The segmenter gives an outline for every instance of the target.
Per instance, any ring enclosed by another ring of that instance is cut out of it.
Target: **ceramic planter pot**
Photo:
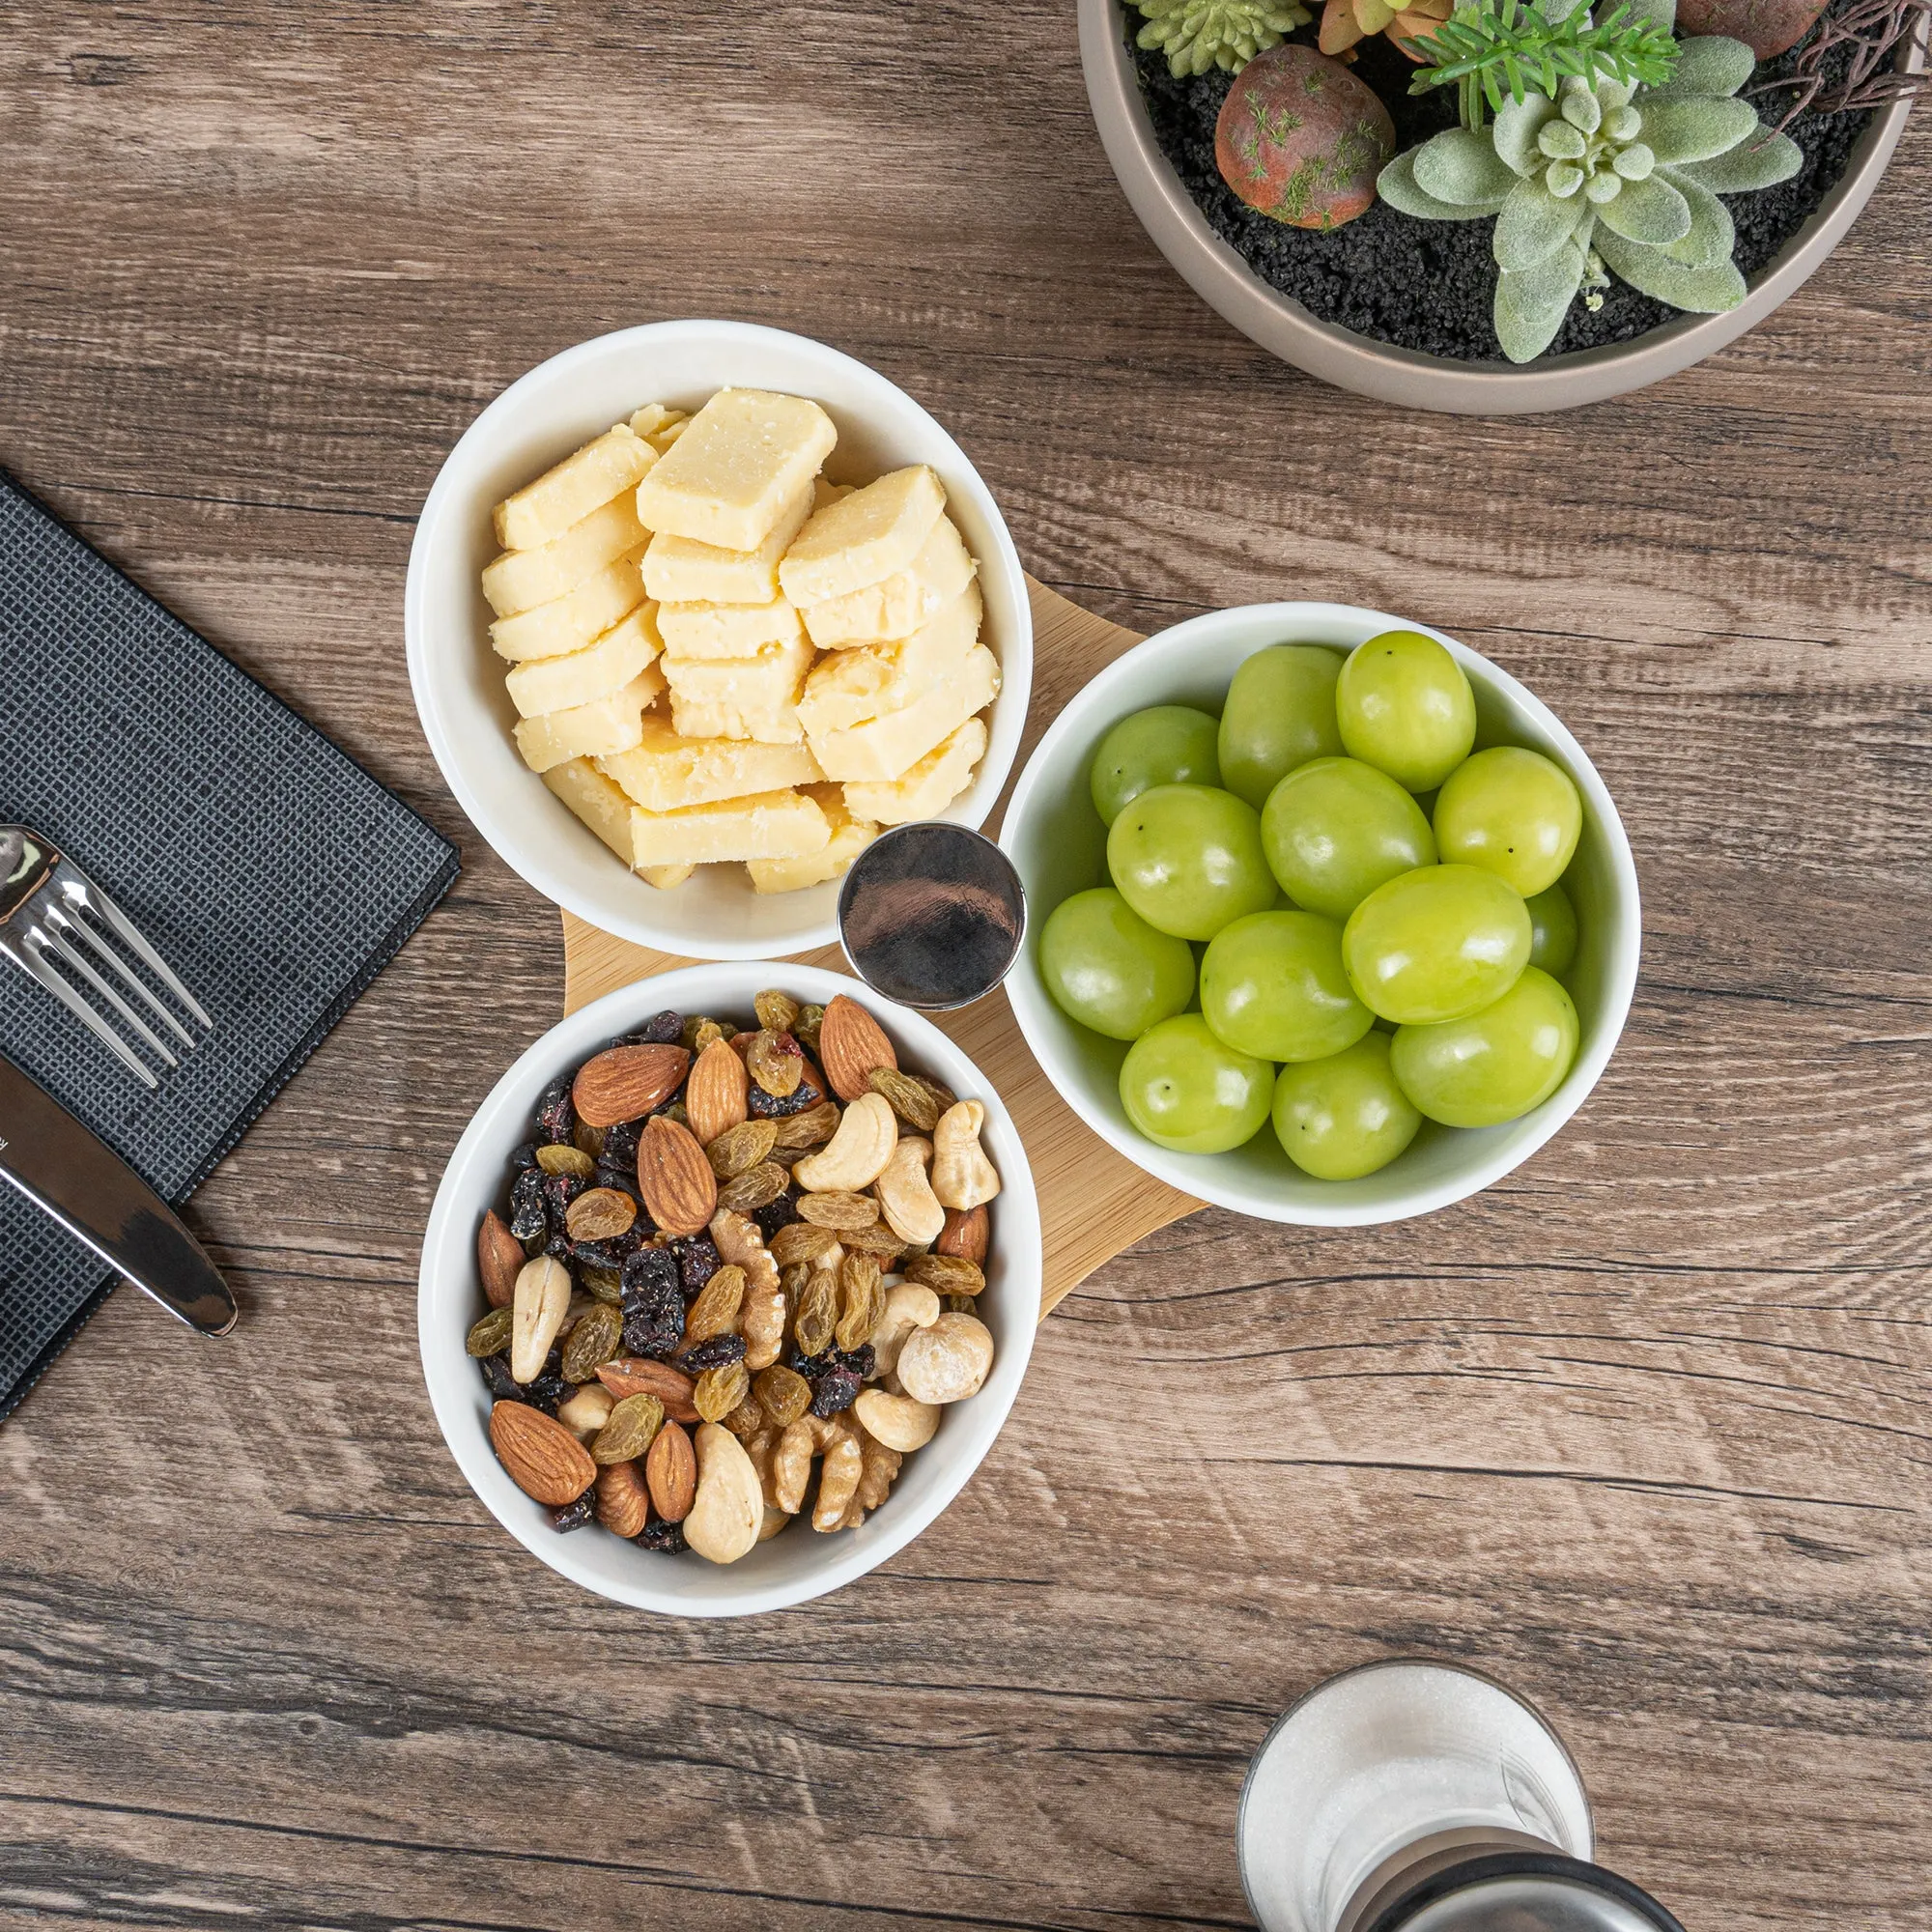
[[[1634,390],[1679,372],[1720,349],[1772,312],[1821,266],[1867,202],[1896,147],[1911,102],[1901,98],[1880,110],[1855,147],[1845,172],[1824,202],[1769,266],[1750,280],[1747,297],[1735,310],[1716,315],[1686,315],[1634,339],[1517,366],[1501,358],[1474,363],[1381,343],[1320,319],[1257,276],[1238,253],[1214,232],[1158,148],[1128,47],[1119,0],[1078,0],[1082,62],[1090,102],[1110,162],[1138,217],[1173,267],[1225,319],[1284,360],[1339,386],[1401,406],[1472,414],[1509,414],[1570,409]],[[1901,49],[1900,65],[1917,71],[1924,61],[1923,29]]]

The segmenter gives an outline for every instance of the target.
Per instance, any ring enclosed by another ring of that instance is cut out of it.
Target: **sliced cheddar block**
[[[730,550],[755,551],[820,467],[838,438],[830,416],[813,401],[760,390],[723,389],[706,403],[639,487],[637,513],[645,526]]]
[[[662,602],[691,604],[769,605],[781,597],[777,572],[780,558],[815,505],[815,486],[808,485],[785,506],[772,529],[755,550],[728,550],[660,530],[652,539],[642,563],[646,593]]]
[[[877,834],[878,826],[853,817],[845,803],[839,786],[824,784],[808,787],[808,794],[818,802],[831,830],[827,844],[814,853],[791,858],[749,861],[748,867],[755,892],[767,894],[800,890],[840,877]]]
[[[970,582],[963,592],[941,609],[926,625],[897,643],[857,647],[830,653],[813,665],[799,703],[800,719],[810,736],[848,728],[910,706],[932,688],[958,674],[978,639],[982,611],[978,585]]]
[[[638,522],[633,498],[627,496],[613,498],[538,549],[504,552],[481,572],[483,592],[498,617],[512,616],[565,595],[588,578],[647,540],[649,533]]]
[[[637,867],[639,874],[648,884],[660,890],[671,890],[687,882],[696,873],[696,865],[666,865]]]
[[[582,705],[521,720],[513,729],[520,752],[531,769],[542,773],[572,758],[604,756],[635,747],[640,738],[642,710],[664,690],[664,678],[656,666],[650,666],[620,690]]]
[[[579,652],[645,601],[640,570],[643,546],[639,546],[593,575],[565,595],[512,616],[499,618],[489,627],[494,649],[506,660],[517,662]]]
[[[786,705],[773,711],[750,710],[726,701],[686,699],[673,691],[668,701],[673,724],[680,735],[696,739],[721,739],[754,742],[774,746],[796,746],[804,741],[795,707]]]
[[[668,811],[695,805],[817,782],[823,776],[804,744],[765,744],[727,736],[682,737],[660,713],[645,714],[640,740],[634,749],[599,760],[600,772],[617,784],[632,802],[650,811]]]
[[[651,403],[641,407],[631,415],[627,425],[635,435],[647,440],[661,437],[688,420],[688,412],[660,403]]]
[[[546,786],[627,865],[631,863],[631,800],[588,759],[577,757],[552,767],[541,774]]]
[[[659,607],[658,623],[668,656],[675,660],[737,658],[755,656],[766,649],[793,645],[804,639],[803,627],[797,610],[784,600],[766,605],[708,604],[667,604]]]
[[[943,605],[960,594],[975,576],[978,568],[954,524],[943,514],[909,566],[872,585],[803,608],[802,615],[813,642],[824,650],[904,639],[929,620]]]
[[[618,424],[496,506],[494,517],[496,539],[505,551],[534,550],[554,540],[612,497],[631,495],[659,454],[635,429],[635,417],[631,425]]]
[[[780,582],[787,597],[800,606],[843,596],[910,567],[945,508],[945,495],[935,471],[921,464],[889,473],[812,514],[780,563]],[[648,476],[639,491],[650,489],[653,478]]]
[[[992,700],[999,689],[998,662],[983,645],[975,645],[957,676],[936,686],[909,705],[855,726],[812,736],[811,749],[827,778],[847,783],[899,779],[959,726]]]
[[[745,798],[720,801],[662,813],[634,809],[632,817],[633,864],[638,867],[796,858],[823,849],[832,835],[824,811],[816,801],[795,790],[776,790]]]
[[[883,825],[895,825],[936,816],[970,785],[974,770],[987,749],[987,734],[985,724],[975,716],[964,723],[895,781],[846,783],[844,790],[845,804],[855,816]]]
[[[535,659],[518,665],[507,673],[506,687],[520,716],[527,718],[584,704],[624,687],[659,656],[663,647],[654,620],[655,607],[646,601],[582,650],[562,656]]]
[[[726,704],[743,711],[768,714],[795,708],[813,651],[802,635],[789,642],[766,646],[757,652],[735,658],[677,659],[668,656],[661,662],[668,681],[675,696],[690,702]]]

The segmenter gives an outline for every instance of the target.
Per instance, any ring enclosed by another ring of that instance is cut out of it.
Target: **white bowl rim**
[[[1605,838],[1617,893],[1630,912],[1613,938],[1598,1037],[1579,1055],[1558,1091],[1530,1115],[1520,1140],[1397,1204],[1315,1208],[1266,1201],[1257,1194],[1205,1191],[1193,1167],[1108,1115],[1082,1115],[1086,1124],[1135,1165],[1195,1199],[1257,1218],[1303,1226],[1349,1227],[1381,1225],[1436,1211],[1487,1188],[1533,1155],[1572,1118],[1601,1076],[1621,1036],[1634,996],[1641,946],[1641,906],[1634,855],[1614,802],[1581,745],[1543,701],[1501,667],[1441,630],[1404,616],[1333,602],[1302,600],[1228,607],[1169,626],[1122,653],[1082,688],[1042,735],[1016,782],[1003,822],[1001,843],[1017,865],[1016,838],[1049,760],[1074,732],[1088,729],[1104,695],[1125,680],[1134,659],[1181,654],[1190,645],[1214,641],[1221,630],[1250,622],[1279,625],[1284,634],[1339,621],[1421,632],[1446,646],[1474,681],[1492,687],[1531,717],[1564,754]],[[1043,1042],[1055,1009],[1040,980],[1035,948],[1026,948],[1005,982],[1022,1035],[1042,1070],[1058,1085],[1057,1053]],[[1052,908],[1039,906],[1033,915],[1041,928]]]
[[[1017,759],[1031,696],[1033,645],[1031,606],[1023,565],[994,493],[949,430],[908,391],[869,364],[812,337],[760,324],[722,319],[678,318],[609,331],[559,352],[519,376],[480,411],[444,457],[416,519],[406,580],[404,615],[407,667],[419,722],[443,781],[481,838],[534,892],[587,923],[639,945],[684,957],[750,959],[806,952],[838,942],[836,913],[784,933],[738,938],[727,932],[710,934],[700,950],[687,932],[587,899],[553,879],[470,781],[441,711],[428,646],[429,551],[458,486],[459,458],[514,414],[525,394],[570,374],[574,366],[618,351],[690,339],[739,344],[751,350],[782,344],[890,391],[934,439],[969,485],[994,542],[995,558],[979,557],[982,573],[995,566],[1012,586],[1017,625],[1002,641],[1000,696],[995,699],[988,748],[971,787],[944,815],[978,829],[991,812]]]
[[[416,1308],[419,1357],[433,1411],[446,1447],[472,1492],[498,1524],[549,1568],[600,1597],[651,1612],[699,1618],[750,1616],[803,1604],[839,1588],[887,1561],[937,1519],[975,1474],[1008,1419],[1025,1375],[1038,1324],[1043,1264],[1037,1193],[1020,1134],[997,1091],[964,1050],[923,1016],[886,1000],[844,973],[786,962],[710,962],[680,968],[616,989],[554,1024],[505,1070],[467,1123],[440,1180],[422,1243]],[[972,1433],[930,1493],[895,1520],[874,1515],[864,1529],[823,1539],[825,1561],[802,1580],[749,1587],[738,1597],[692,1602],[653,1578],[666,1573],[658,1559],[639,1551],[639,1581],[617,1589],[585,1574],[571,1547],[576,1538],[549,1528],[538,1506],[512,1483],[473,1418],[457,1412],[476,1382],[461,1325],[440,1326],[433,1304],[438,1267],[467,1262],[473,1245],[469,1176],[508,1114],[526,1121],[529,1099],[542,1084],[599,1043],[667,1005],[685,1011],[679,996],[704,985],[712,1007],[733,1003],[741,996],[716,987],[720,973],[763,986],[777,984],[824,1002],[842,991],[866,1006],[918,1063],[985,1107],[983,1136],[1001,1173],[1000,1251],[1009,1271],[999,1285],[1003,1334],[992,1373],[979,1394],[956,1407]]]

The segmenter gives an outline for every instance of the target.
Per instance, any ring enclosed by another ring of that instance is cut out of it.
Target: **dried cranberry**
[[[850,1407],[862,1386],[861,1378],[849,1370],[833,1368],[813,1380],[811,1411],[815,1416],[826,1417]]]
[[[637,1030],[619,1037],[618,1044],[676,1043],[680,1040],[684,1025],[684,1015],[668,1009],[651,1016]]]
[[[554,1229],[564,1228],[569,1205],[583,1191],[583,1181],[579,1176],[569,1173],[544,1174],[542,1180],[543,1197],[550,1224]]]
[[[798,1220],[795,1195],[788,1190],[761,1208],[752,1210],[750,1217],[759,1229],[765,1241],[769,1243],[779,1230]]]
[[[851,1351],[835,1348],[826,1350],[832,1366],[855,1374],[863,1381],[870,1378],[876,1370],[875,1351],[871,1344],[866,1343]]]
[[[593,1521],[595,1517],[594,1492],[589,1491],[569,1504],[549,1510],[551,1526],[561,1534],[579,1529]]]
[[[666,1553],[681,1553],[688,1548],[681,1522],[672,1522],[662,1520],[652,1520],[633,1541],[644,1549]]]
[[[534,1166],[519,1172],[512,1185],[510,1231],[517,1239],[527,1242],[546,1233],[548,1225],[543,1190],[544,1173]]]
[[[572,1077],[562,1076],[547,1086],[539,1099],[536,1112],[537,1122],[544,1139],[552,1143],[571,1143],[577,1122],[577,1114],[572,1098]]]
[[[739,1362],[745,1357],[747,1345],[743,1335],[728,1333],[711,1337],[697,1343],[678,1358],[677,1365],[684,1374],[695,1376],[708,1369]]]
[[[699,1235],[681,1238],[670,1245],[680,1270],[682,1291],[687,1297],[696,1295],[723,1264],[720,1253],[708,1236]]]
[[[497,1401],[524,1401],[524,1391],[511,1375],[506,1356],[499,1354],[480,1359],[478,1366],[490,1396]]]

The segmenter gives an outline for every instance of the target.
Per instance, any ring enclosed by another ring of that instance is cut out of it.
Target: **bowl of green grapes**
[[[1380,612],[1326,603],[1282,603],[1222,611],[1178,625],[1129,651],[1085,687],[1047,730],[1015,786],[1001,839],[1027,888],[1033,930],[1007,984],[1023,1034],[1039,1064],[1083,1120],[1146,1171],[1203,1200],[1258,1217],[1312,1225],[1368,1225],[1434,1211],[1486,1187],[1525,1160],[1576,1112],[1605,1066],[1629,1012],[1640,951],[1636,870],[1616,808],[1581,747],[1552,713],[1510,674],[1441,632]]]

